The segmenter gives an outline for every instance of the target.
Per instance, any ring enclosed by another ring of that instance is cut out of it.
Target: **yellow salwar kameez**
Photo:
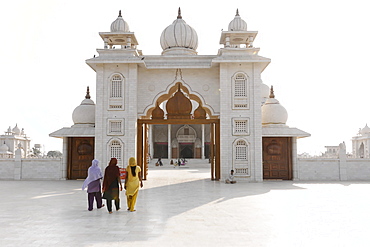
[[[127,201],[128,210],[132,212],[135,211],[135,206],[138,194],[139,188],[140,185],[142,187],[141,175],[140,177],[141,168],[136,164],[136,159],[132,157],[129,160],[129,164],[126,169],[126,176],[125,185]],[[132,171],[132,167],[135,171],[135,177]]]

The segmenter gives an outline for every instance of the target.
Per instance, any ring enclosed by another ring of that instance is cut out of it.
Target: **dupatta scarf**
[[[140,185],[139,172],[141,172],[141,168],[138,166],[137,167],[136,159],[133,157],[132,156],[129,160],[129,165],[128,165],[126,170],[127,174],[126,181],[126,195],[131,196],[135,194],[139,189]]]
[[[101,168],[98,166],[99,162],[99,161],[95,159],[92,161],[92,165],[89,167],[88,172],[88,176],[85,180],[82,187],[82,190],[86,189],[90,183],[103,177],[102,175]]]
[[[108,166],[106,167],[104,176],[103,185],[103,191],[107,191],[111,184],[114,181],[121,176],[120,175],[119,169],[117,165],[117,160],[116,158],[112,158],[110,161]]]

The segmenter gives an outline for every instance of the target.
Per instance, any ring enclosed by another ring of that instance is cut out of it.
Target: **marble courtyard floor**
[[[210,171],[207,164],[199,164],[190,160],[186,168],[174,168],[167,163],[162,167],[150,166],[148,178],[139,194],[136,212],[126,212],[124,192],[121,192],[121,210],[110,215],[105,208],[88,212],[87,207],[87,192],[80,189],[83,181],[0,181],[0,246],[253,246],[370,246],[370,182],[307,182],[285,181],[267,181],[260,183],[239,183],[232,185],[210,180]]]

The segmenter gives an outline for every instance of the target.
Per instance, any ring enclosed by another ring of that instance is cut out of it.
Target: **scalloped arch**
[[[209,117],[209,118],[214,119],[219,117],[217,115],[213,115],[212,112],[211,108],[203,104],[203,100],[198,95],[191,93],[190,92],[188,88],[182,82],[178,81],[174,85],[170,87],[167,93],[164,93],[159,96],[152,104],[152,105],[147,107],[146,110],[146,114],[143,115],[145,116],[141,116],[141,119],[150,119],[152,115],[152,113],[158,103],[159,105],[165,101],[171,98],[173,94],[177,91],[179,87],[188,96],[190,100],[193,100],[197,102],[206,112]]]

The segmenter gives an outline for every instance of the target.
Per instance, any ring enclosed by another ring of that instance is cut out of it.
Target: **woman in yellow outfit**
[[[129,164],[127,167],[126,172],[125,187],[127,200],[128,210],[132,212],[136,211],[134,210],[138,193],[139,189],[139,186],[143,188],[143,185],[141,175],[141,169],[138,165],[137,167],[136,159],[132,156],[129,160]]]

